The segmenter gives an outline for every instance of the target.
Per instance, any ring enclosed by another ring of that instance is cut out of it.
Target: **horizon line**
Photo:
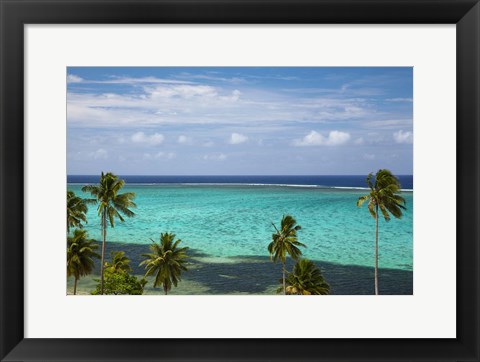
[[[177,174],[170,174],[166,175],[156,174],[120,174],[119,172],[118,176],[150,176],[169,177],[173,176],[178,177],[183,177],[187,176],[188,177],[193,176],[198,177],[227,176],[235,177],[244,176],[248,177],[251,176],[358,176],[369,175],[368,174],[293,174],[295,175],[289,174],[242,174],[244,175],[237,174],[233,175],[229,174],[190,174],[186,175],[186,174],[181,175]],[[67,176],[97,176],[100,174],[67,174]],[[397,176],[413,176],[413,174],[397,174]]]

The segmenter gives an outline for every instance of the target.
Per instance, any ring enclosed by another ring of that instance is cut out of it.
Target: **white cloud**
[[[132,79],[111,79],[110,82],[131,81],[131,85],[135,87],[135,92],[98,93],[78,93],[72,86],[67,95],[67,108],[68,122],[94,127],[117,126],[139,127],[160,124],[229,124],[233,125],[262,124],[272,126],[288,123],[292,124],[318,122],[324,123],[339,120],[349,121],[353,119],[373,121],[386,115],[377,111],[374,104],[370,104],[368,99],[353,97],[342,98],[336,97],[305,97],[305,94],[288,94],[271,90],[238,87],[231,89],[203,84],[168,84],[160,83],[161,80],[147,78],[153,82],[149,83],[144,79],[135,79],[136,85]],[[394,127],[394,129],[405,128],[407,124]],[[88,83],[84,79],[81,84]]]
[[[243,83],[247,82],[246,79],[238,77],[227,78],[219,76],[213,75],[197,74],[193,74],[184,72],[176,76],[177,78],[190,79],[197,79],[213,81],[219,81],[231,83]],[[214,74],[217,72],[212,72],[209,74]]]
[[[349,141],[351,137],[349,133],[334,130],[329,133],[327,137],[324,136],[316,131],[312,131],[302,139],[298,140],[293,141],[295,146],[334,146],[341,145]]]
[[[389,98],[387,99],[386,100],[386,101],[393,102],[413,102],[413,99],[411,98]]]
[[[141,143],[149,145],[157,145],[161,144],[164,140],[165,137],[161,134],[157,133],[155,133],[151,135],[147,135],[146,136],[144,132],[137,132],[132,135],[131,140],[136,143]]]
[[[361,137],[357,138],[354,142],[354,144],[359,145],[365,144],[364,143],[364,141],[363,137]]]
[[[233,101],[238,101],[240,98],[241,92],[239,90],[235,89],[232,93],[232,95],[228,98]]]
[[[173,152],[165,152],[161,151],[155,154],[145,153],[144,153],[143,157],[147,160],[160,159],[165,159],[169,160],[175,158],[176,156],[177,155]]]
[[[408,131],[405,132],[401,130],[396,132],[393,135],[395,142],[400,143],[405,143],[409,144],[413,143],[413,133]]]
[[[364,127],[367,128],[372,128],[377,130],[384,129],[393,129],[401,127],[409,127],[413,124],[411,119],[404,119],[402,120],[384,120],[368,121],[364,123]]]
[[[95,159],[107,159],[108,157],[108,153],[105,149],[101,148],[95,151],[96,152],[91,152],[89,155]]]
[[[225,154],[221,153],[217,154],[207,154],[203,156],[204,161],[205,160],[222,161],[226,160],[227,158],[227,156]]]
[[[191,144],[192,142],[192,141],[191,137],[186,136],[184,135],[180,135],[178,138],[178,143],[183,144]]]
[[[67,75],[67,83],[78,83],[83,81],[84,80],[80,77],[72,74],[68,74],[70,75]]]
[[[171,159],[175,158],[176,154],[173,152],[159,152],[154,156],[158,159],[162,158],[165,159]]]
[[[146,138],[145,134],[142,132],[136,132],[138,133],[134,133],[131,138],[133,142],[143,142]]]
[[[242,134],[238,133],[232,133],[228,142],[229,143],[233,145],[240,144],[246,142],[248,139],[248,137]]]
[[[348,105],[344,107],[344,111],[346,115],[347,114],[351,116],[358,115],[356,114],[361,115],[363,114],[365,110],[363,108],[356,106],[352,105]]]
[[[153,98],[165,98],[178,97],[182,98],[203,97],[214,97],[218,95],[218,94],[215,88],[210,86],[204,85],[195,85],[181,84],[183,85],[161,86],[155,88],[147,89],[147,91],[151,96]]]
[[[364,154],[363,157],[364,159],[369,160],[373,160],[375,159],[375,155],[373,154]]]
[[[136,78],[132,77],[111,77],[110,79],[102,80],[91,80],[83,79],[79,77],[73,76],[80,79],[83,83],[96,84],[132,84],[130,85],[139,84],[194,84],[193,82],[181,80],[166,79],[162,79],[154,77],[140,77]]]

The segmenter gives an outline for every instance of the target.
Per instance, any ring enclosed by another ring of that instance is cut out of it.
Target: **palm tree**
[[[75,278],[74,283],[74,295],[76,294],[78,278],[90,274],[94,268],[94,262],[92,258],[101,258],[95,251],[98,247],[94,240],[87,238],[87,233],[85,230],[75,229],[72,237],[67,237],[67,277],[73,276]]]
[[[372,182],[373,173],[369,173],[366,179],[366,182],[370,190],[369,194],[360,197],[357,202],[357,206],[361,207],[364,202],[368,200],[368,209],[371,215],[375,220],[376,224],[375,249],[375,295],[379,295],[378,274],[378,231],[379,209],[386,221],[390,221],[390,213],[396,218],[401,218],[402,214],[402,209],[406,210],[405,206],[406,202],[404,198],[400,196],[401,188],[399,180],[387,169],[381,169],[376,173],[374,185]]]
[[[160,243],[158,244],[152,240],[153,244],[150,245],[151,254],[142,254],[146,259],[141,262],[140,265],[145,265],[146,272],[145,277],[155,274],[154,285],[153,283],[154,288],[162,284],[165,295],[171,290],[172,284],[176,287],[181,278],[181,271],[187,271],[186,263],[188,247],[178,248],[178,244],[182,241],[178,239],[174,242],[175,234],[171,233],[161,233],[160,238]]]
[[[129,264],[130,264],[130,259],[126,256],[124,251],[117,251],[115,252],[111,252],[111,256],[112,260],[111,264],[107,263],[105,263],[105,268],[109,270],[110,272],[114,273],[123,272],[127,272],[127,273],[132,271],[132,269]]]
[[[330,287],[323,277],[319,268],[311,261],[307,259],[300,259],[295,265],[292,273],[289,273],[286,279],[286,294],[291,295],[326,295],[330,293]],[[277,293],[282,292],[283,286],[277,289]]]
[[[87,223],[86,213],[88,209],[85,200],[79,197],[72,191],[67,191],[67,233],[69,233],[71,227],[83,228],[82,222]]]
[[[87,185],[81,188],[83,192],[89,192],[95,199],[85,200],[90,203],[98,203],[98,214],[101,219],[102,234],[103,234],[101,265],[101,289],[102,295],[104,290],[104,272],[105,262],[106,240],[108,223],[113,229],[115,219],[118,218],[122,223],[124,220],[123,216],[129,217],[133,217],[134,213],[129,209],[137,206],[133,201],[135,194],[131,192],[123,193],[119,193],[125,184],[124,180],[119,179],[116,175],[109,173],[104,174],[103,171],[98,185]]]
[[[299,248],[300,246],[305,247],[305,245],[297,241],[297,231],[301,229],[301,226],[296,224],[296,220],[290,215],[283,215],[281,222],[281,226],[280,231],[272,221],[272,224],[276,231],[276,233],[272,234],[272,242],[268,245],[268,249],[271,259],[276,263],[279,259],[282,263],[283,277],[283,289],[285,295],[286,293],[286,262],[287,252],[295,261],[303,254]]]

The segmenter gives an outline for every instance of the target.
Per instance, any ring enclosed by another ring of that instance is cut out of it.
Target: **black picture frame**
[[[122,1],[96,0],[0,0],[1,24],[1,62],[0,225],[0,357],[2,361],[101,361],[105,360],[132,361],[325,361],[329,360],[374,361],[479,361],[479,260],[479,180],[480,24],[480,6],[477,0],[259,0],[255,1],[235,0],[128,0]],[[289,24],[293,23],[418,24],[456,23],[457,55],[457,191],[457,289],[437,291],[439,299],[445,293],[456,293],[457,309],[457,338],[453,339],[121,339],[25,339],[24,333],[24,99],[24,25],[29,24],[101,24],[164,23],[240,23]]]

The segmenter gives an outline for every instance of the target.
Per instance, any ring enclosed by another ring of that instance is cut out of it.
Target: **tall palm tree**
[[[101,270],[101,292],[103,295],[104,289],[104,274],[105,262],[106,240],[108,223],[113,228],[116,217],[122,222],[124,221],[123,216],[129,217],[133,217],[134,213],[129,209],[137,206],[132,200],[136,197],[134,192],[119,193],[125,184],[124,180],[120,179],[115,175],[111,173],[101,173],[99,185],[87,185],[81,188],[83,192],[88,192],[95,198],[87,200],[87,202],[98,204],[98,214],[101,219],[101,223],[103,238],[102,247]]]
[[[295,265],[292,273],[289,273],[286,279],[286,294],[291,295],[326,295],[330,293],[330,286],[325,280],[319,268],[311,261],[307,259],[300,259]],[[281,286],[277,291],[277,293],[283,291]]]
[[[271,259],[276,263],[279,259],[282,263],[283,277],[283,289],[285,295],[286,293],[286,260],[287,254],[295,260],[296,260],[303,254],[299,248],[300,246],[305,247],[305,245],[297,241],[297,231],[301,229],[301,226],[297,224],[295,219],[289,215],[285,215],[282,217],[280,231],[272,221],[272,224],[276,231],[276,233],[272,234],[272,242],[268,245],[268,249]]]
[[[74,283],[74,295],[76,294],[78,278],[90,274],[94,268],[94,262],[92,258],[101,258],[95,251],[98,247],[94,240],[87,238],[87,233],[85,230],[75,229],[72,237],[67,237],[67,277],[73,276],[75,278]]]
[[[188,247],[178,248],[178,246],[181,241],[179,238],[175,241],[175,234],[171,233],[161,233],[160,238],[160,243],[158,244],[152,240],[153,244],[150,245],[151,254],[142,254],[146,259],[141,262],[140,265],[144,265],[146,270],[145,277],[155,274],[154,285],[153,283],[154,288],[161,284],[163,287],[165,295],[171,290],[172,284],[176,287],[181,278],[181,271],[187,271],[186,263]]]
[[[396,218],[401,218],[402,214],[402,210],[406,210],[405,206],[406,202],[404,198],[400,196],[401,188],[399,180],[388,169],[381,169],[376,173],[374,183],[372,183],[373,174],[369,173],[366,179],[366,182],[370,190],[369,194],[360,197],[357,202],[357,206],[361,207],[365,201],[368,201],[368,209],[371,215],[375,220],[376,225],[375,229],[376,233],[375,240],[375,270],[374,274],[375,282],[375,295],[379,295],[378,274],[378,237],[379,215],[379,209],[386,221],[390,221],[390,213]]]
[[[107,261],[107,263],[105,263],[105,268],[109,270],[109,271],[113,273],[122,272],[127,272],[127,273],[132,271],[132,269],[129,264],[130,264],[130,259],[126,256],[124,251],[117,251],[115,252],[111,252],[111,256],[112,260],[110,265]]]
[[[81,228],[83,227],[82,222],[87,223],[86,213],[88,209],[85,200],[79,197],[72,191],[67,191],[67,233],[69,233],[71,227],[76,227]]]

